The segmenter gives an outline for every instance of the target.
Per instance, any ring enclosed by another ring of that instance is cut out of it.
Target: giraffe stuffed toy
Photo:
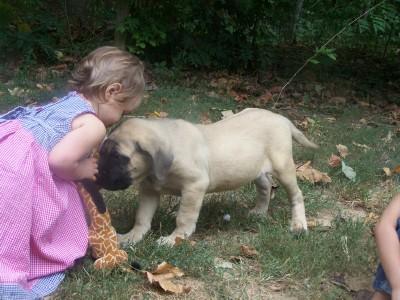
[[[117,240],[117,235],[115,230],[111,223],[111,218],[98,187],[93,180],[81,180],[77,185],[78,191],[87,209],[90,218],[89,235],[89,244],[91,247],[92,255],[95,259],[94,266],[95,269],[112,269],[128,261],[128,256],[125,251],[120,249]]]

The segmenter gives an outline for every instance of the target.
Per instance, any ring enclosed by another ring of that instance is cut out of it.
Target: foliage
[[[59,1],[23,0],[14,1],[0,0],[0,49],[0,58],[8,60],[22,58],[27,65],[39,62],[55,63],[58,51],[68,48],[67,52],[72,52],[85,45],[87,40],[92,39],[94,35],[98,39],[102,37],[96,34],[99,29],[99,22],[104,24],[106,15],[105,4],[101,5],[102,1],[91,0],[82,2],[85,7],[92,5],[91,13],[82,20],[81,16],[74,16],[74,8],[67,7],[66,3]]]
[[[373,55],[394,57],[400,41],[400,1],[388,1],[361,0],[349,2],[344,0],[303,1],[297,24],[294,24],[297,1],[285,0],[185,0],[181,1],[163,0],[153,0],[149,1],[131,0],[128,15],[123,22],[117,24],[116,1],[84,0],[80,1],[0,0],[0,48],[3,56],[15,55],[21,56],[28,61],[51,61],[56,59],[55,51],[61,49],[64,53],[81,55],[97,45],[108,43],[113,39],[115,30],[125,34],[127,49],[153,62],[165,62],[170,64],[202,68],[259,69],[276,62],[279,58],[279,49],[286,48],[294,43],[308,49],[318,49],[312,63],[320,62],[322,57],[335,59],[339,50],[346,49],[360,49]],[[376,5],[378,6],[350,26],[346,26],[353,20]],[[343,32],[325,47],[320,47],[344,28]]]
[[[201,1],[187,0],[185,1],[151,1],[147,3],[133,3],[130,16],[122,27],[129,33],[128,40],[132,51],[145,54],[148,58],[169,61],[183,65],[188,65],[196,67],[257,68],[270,64],[274,56],[273,48],[291,43],[293,38],[290,33],[292,29],[296,3],[295,1],[255,0],[237,0],[233,1],[217,0],[205,0]],[[396,50],[394,46],[400,42],[400,30],[399,3],[384,2],[371,11],[352,26],[348,26],[344,32],[327,47],[318,48],[353,20],[375,5],[377,2],[366,0],[349,3],[343,0],[333,1],[305,1],[299,23],[296,27],[296,42],[305,46],[317,48],[316,56],[324,56],[336,60],[335,48],[353,48],[364,49],[386,55],[389,49]],[[314,63],[320,60],[314,59]]]

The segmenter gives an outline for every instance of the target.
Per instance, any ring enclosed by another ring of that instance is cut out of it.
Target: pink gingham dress
[[[74,182],[64,180],[51,173],[48,163],[48,153],[71,129],[71,122],[75,117],[84,113],[95,113],[90,104],[73,91],[57,102],[34,108],[19,107],[0,117],[0,299],[39,299],[55,290],[64,278],[64,271],[73,265],[75,260],[85,255],[88,243],[88,230],[84,208]]]

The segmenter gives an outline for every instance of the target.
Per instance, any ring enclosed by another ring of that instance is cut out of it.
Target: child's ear
[[[114,96],[122,91],[122,85],[119,83],[113,83],[108,86],[107,87],[105,93],[106,99],[107,99],[112,96]]]

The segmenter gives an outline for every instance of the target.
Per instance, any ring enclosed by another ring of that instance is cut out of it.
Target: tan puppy
[[[120,242],[137,242],[150,230],[152,218],[158,205],[161,192],[182,196],[176,220],[176,229],[167,237],[159,239],[163,242],[174,244],[176,237],[187,238],[194,232],[205,193],[235,189],[254,180],[258,193],[256,207],[251,211],[261,214],[266,214],[270,198],[271,186],[270,177],[271,173],[286,190],[292,203],[292,218],[290,226],[291,231],[307,231],[307,225],[302,192],[297,185],[295,165],[292,156],[292,137],[302,145],[313,148],[318,147],[311,142],[285,117],[263,109],[246,109],[239,113],[215,123],[207,125],[193,124],[182,120],[166,119],[151,120],[134,118],[128,119],[113,131],[105,142],[100,152],[98,183],[106,189],[116,190],[126,188],[132,184],[138,184],[139,192],[139,206],[134,227],[129,233],[120,236]]]

